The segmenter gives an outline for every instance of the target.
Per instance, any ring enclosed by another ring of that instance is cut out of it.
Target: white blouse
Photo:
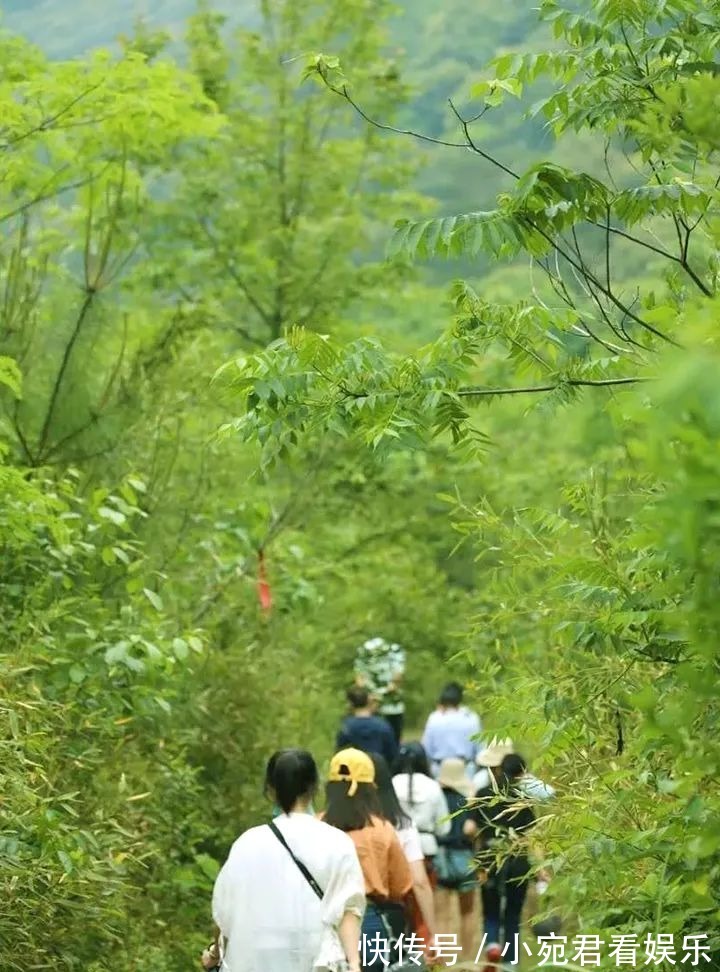
[[[555,795],[554,788],[535,777],[526,771],[516,784],[521,795],[528,799],[539,801],[552,799]],[[473,778],[473,785],[476,793],[480,790],[489,787],[492,783],[492,778],[489,768],[480,768]]]
[[[319,899],[287,851],[267,825],[249,829],[236,840],[215,882],[212,905],[214,921],[228,941],[222,972],[305,972],[328,969],[343,956],[336,929],[346,911],[362,917],[365,906],[365,884],[354,844],[347,834],[305,813],[278,816],[274,821],[297,858],[305,865],[325,893]]]
[[[447,803],[441,787],[437,781],[423,774],[415,773],[412,777],[412,804],[409,799],[409,774],[399,774],[393,777],[393,785],[402,808],[411,818],[419,833],[424,856],[434,856],[438,850],[437,837],[447,835],[452,827]]]
[[[424,861],[425,856],[422,849],[421,837],[414,824],[397,829],[396,832],[407,861],[411,864]]]

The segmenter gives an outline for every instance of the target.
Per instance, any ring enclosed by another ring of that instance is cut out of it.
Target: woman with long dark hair
[[[383,961],[383,954],[367,946],[376,941],[389,942],[398,938],[406,929],[404,904],[413,884],[410,868],[393,825],[383,816],[376,785],[374,764],[366,753],[351,748],[339,751],[331,761],[326,788],[326,808],[323,818],[326,823],[346,833],[355,846],[365,882],[366,909],[361,930],[364,942],[362,972],[383,972],[387,963]]]
[[[433,893],[425,865],[425,859],[421,844],[420,835],[408,814],[402,809],[393,785],[389,768],[385,759],[380,754],[370,753],[375,769],[375,780],[382,814],[394,827],[410,867],[412,878],[412,898],[409,904],[409,914],[412,925],[417,935],[429,948],[434,942],[436,929]]]
[[[402,809],[406,812],[419,832],[427,869],[432,886],[434,883],[434,859],[438,849],[437,838],[448,834],[451,826],[447,802],[439,784],[431,775],[427,756],[423,747],[419,742],[410,742],[402,745],[393,769],[393,785]]]
[[[251,828],[236,840],[216,880],[213,893],[213,915],[224,949],[223,972],[311,972],[344,968],[359,972],[359,931],[365,904],[363,876],[351,838],[308,813],[318,782],[318,771],[312,756],[306,751],[291,749],[274,754],[268,765],[264,789],[281,811],[271,824]],[[203,964],[208,968],[218,956],[205,954]]]

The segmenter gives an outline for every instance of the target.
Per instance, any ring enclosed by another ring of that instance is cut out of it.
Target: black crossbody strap
[[[323,899],[324,893],[315,879],[307,868],[295,855],[287,843],[283,835],[274,823],[270,821],[269,826],[275,836],[288,852],[292,859],[311,887],[319,899]]]

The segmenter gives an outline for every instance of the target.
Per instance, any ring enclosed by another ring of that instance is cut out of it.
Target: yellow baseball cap
[[[375,771],[373,762],[365,752],[354,748],[348,748],[340,751],[332,757],[328,775],[328,782],[334,782],[347,781],[351,784],[347,794],[352,797],[357,791],[358,783],[375,783]]]

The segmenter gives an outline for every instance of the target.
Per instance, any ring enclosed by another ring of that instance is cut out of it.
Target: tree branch
[[[63,449],[69,443],[100,422],[106,410],[114,387],[120,374],[121,369],[124,362],[128,336],[128,321],[127,313],[124,317],[122,341],[120,351],[95,409],[90,412],[90,417],[54,443],[45,453],[46,460]]]
[[[522,394],[532,394],[552,392],[563,386],[582,387],[606,387],[630,385],[653,380],[646,377],[636,376],[630,377],[607,379],[566,379],[550,384],[534,386],[494,388],[462,388],[453,393],[459,396],[466,397],[480,397],[503,396]]]
[[[64,115],[71,111],[76,105],[104,84],[104,78],[102,80],[86,89],[75,97],[62,108],[52,115],[46,117],[36,126],[6,141],[0,148],[0,149],[5,150],[30,137],[35,134],[48,130]]]
[[[464,143],[450,142],[446,140],[438,139],[410,129],[402,129],[378,122],[367,115],[363,109],[352,99],[346,85],[340,90],[326,81],[330,90],[339,96],[344,98],[364,120],[377,129],[395,134],[408,136],[433,144],[449,147],[467,149],[467,145]]]
[[[449,106],[461,125],[467,146],[475,153],[501,170],[515,179],[519,181],[520,175],[478,147],[472,138],[469,132],[469,122],[464,119],[455,107],[452,100],[448,99]]]
[[[600,299],[592,284],[593,276],[588,270],[574,226],[572,230],[573,245],[579,264],[584,284],[588,293],[597,307],[601,316],[614,335],[621,341],[626,342],[642,351],[648,351],[649,349],[632,338],[627,332],[624,327],[625,313],[622,318],[618,329]],[[609,273],[609,251],[607,257],[608,264],[607,268]],[[610,287],[608,275],[608,292]]]
[[[212,246],[217,257],[221,259],[227,271],[261,319],[264,325],[272,331],[272,317],[269,312],[265,310],[259,301],[249,289],[246,282],[237,271],[231,260],[221,249],[219,242],[208,226],[205,220],[200,218],[199,223]]]
[[[20,400],[15,400],[12,415],[12,423],[23,452],[26,462],[30,465],[34,465],[34,460],[27,440],[22,429],[19,412],[20,408]]]
[[[38,195],[19,205],[14,210],[9,210],[4,213],[0,214],[0,223],[4,222],[14,217],[22,214],[36,205],[40,203],[56,197],[66,192],[83,187],[94,181],[95,176],[90,176],[64,185],[46,192],[43,188]],[[54,180],[57,174],[45,185],[50,185]]]
[[[469,122],[462,117],[450,100],[449,105],[461,125],[465,139],[464,143],[451,142],[434,138],[412,130],[399,128],[381,123],[370,117],[351,97],[345,84],[341,90],[329,83],[325,76],[321,75],[330,90],[344,98],[363,119],[378,129],[401,135],[405,135],[435,144],[456,148],[460,147],[469,149],[497,168],[518,181],[519,174],[480,148],[474,141],[469,131]],[[677,257],[665,250],[607,223],[584,218],[582,221],[601,229],[605,232],[625,238],[637,245],[657,253],[665,258],[677,263],[685,270],[704,294],[711,297],[711,293],[681,257]],[[667,343],[680,347],[679,343],[632,312],[615,294],[610,286],[605,286],[599,282],[595,276],[588,273],[587,279],[627,317],[634,320],[637,324]],[[555,249],[572,266],[581,273],[584,272],[574,261],[551,234],[544,230],[529,217],[521,217]]]
[[[91,306],[96,295],[96,290],[87,290],[76,320],[73,330],[66,345],[49,400],[37,448],[36,462],[40,462],[47,442],[52,422],[62,386],[74,349]]]
[[[526,222],[533,229],[575,269],[589,281],[623,313],[642,327],[666,342],[678,347],[682,346],[677,341],[662,332],[635,314],[619,300],[613,291],[606,287],[586,268],[576,262],[573,258],[560,244],[556,239],[544,230],[528,217],[521,216]]]

